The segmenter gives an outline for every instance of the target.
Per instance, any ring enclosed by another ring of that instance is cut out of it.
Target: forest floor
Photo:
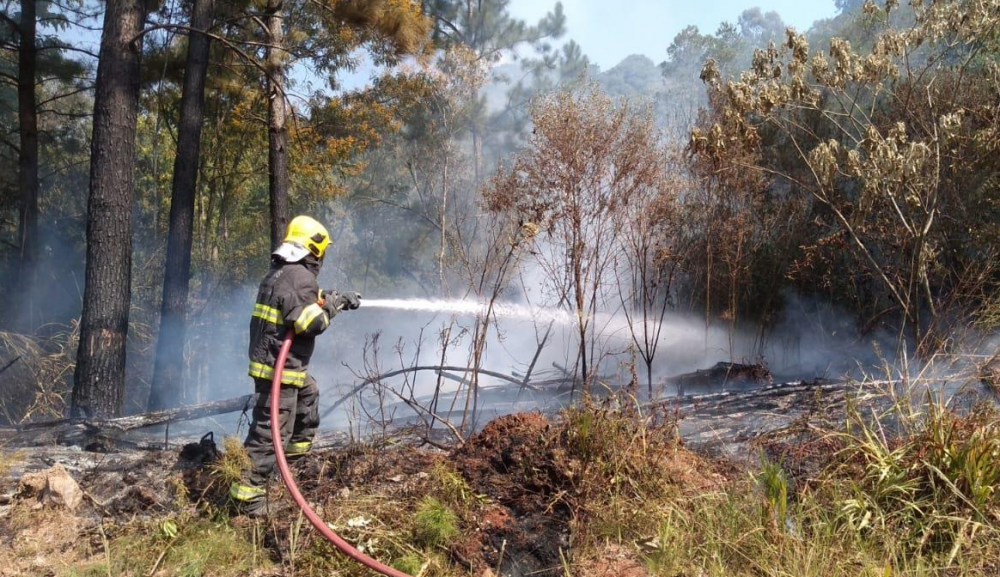
[[[327,435],[322,447],[292,467],[305,496],[331,527],[365,552],[414,576],[526,576],[889,575],[1000,575],[1000,498],[933,459],[933,436],[946,430],[950,463],[979,450],[956,468],[979,462],[978,485],[1000,488],[1000,459],[1000,416],[982,403],[960,414],[940,414],[924,422],[936,422],[864,445],[865,434],[847,437],[852,413],[887,405],[854,384],[802,383],[641,407],[618,399],[566,409],[557,415],[523,413],[496,418],[459,448],[444,452],[403,436],[380,444],[347,443],[343,436]],[[229,481],[246,462],[237,439],[226,439],[219,460],[197,450],[129,449],[100,454],[62,446],[3,451],[0,477],[0,576],[169,576],[371,575],[335,552],[304,520],[278,481],[269,488],[269,515],[262,520],[229,515],[224,504]],[[80,485],[80,503],[56,503],[36,479],[60,467]],[[954,487],[932,495],[938,474]],[[918,462],[932,462],[934,472],[921,479]],[[894,495],[882,473],[902,488]],[[872,473],[872,461],[885,471]]]

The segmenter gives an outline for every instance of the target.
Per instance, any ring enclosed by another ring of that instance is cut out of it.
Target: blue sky
[[[696,25],[704,32],[714,32],[722,21],[735,21],[743,10],[756,6],[765,11],[777,11],[786,23],[800,30],[807,30],[815,20],[835,16],[834,0],[617,0],[562,0],[567,19],[567,33],[564,39],[573,39],[581,45],[584,53],[604,70],[613,66],[630,54],[644,54],[657,63],[665,59],[666,50],[676,33],[688,25]],[[555,0],[511,0],[511,12],[533,24],[555,5]]]

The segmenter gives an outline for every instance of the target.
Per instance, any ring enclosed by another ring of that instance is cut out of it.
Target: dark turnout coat
[[[250,324],[249,357],[249,374],[256,378],[269,379],[273,377],[274,367],[282,342],[288,329],[294,330],[295,338],[283,370],[282,384],[302,387],[307,381],[307,368],[315,347],[315,337],[326,330],[330,322],[330,314],[322,307],[322,295],[317,282],[320,263],[310,256],[298,262],[289,263],[274,255],[270,271],[260,285]]]

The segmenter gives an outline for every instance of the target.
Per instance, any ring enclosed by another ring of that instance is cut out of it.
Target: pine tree
[[[183,83],[180,118],[172,185],[170,216],[160,324],[149,403],[149,410],[165,408],[184,399],[186,388],[182,384],[182,374],[187,305],[190,279],[194,208],[201,146],[201,130],[204,117],[205,80],[209,64],[211,39],[205,34],[211,27],[215,8],[215,0],[195,0],[192,9]]]
[[[140,85],[141,32],[145,17],[145,3],[140,0],[107,0],[95,89],[87,227],[87,256],[85,289],[71,409],[72,416],[89,417],[106,417],[119,415],[122,409],[125,386],[126,343],[130,305],[132,246],[131,214],[135,184],[134,171],[136,155],[135,138]]]

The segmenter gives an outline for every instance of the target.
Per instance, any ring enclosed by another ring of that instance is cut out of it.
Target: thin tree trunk
[[[70,414],[75,417],[96,418],[118,416],[121,412],[125,387],[125,368],[131,282],[131,207],[134,195],[135,137],[140,84],[141,40],[137,39],[144,21],[144,3],[138,0],[107,0],[95,89],[88,212],[86,276],[80,338]]]
[[[444,158],[442,174],[442,192],[440,221],[441,225],[439,263],[439,273],[440,287],[443,295],[448,295],[447,284],[445,278],[445,264],[447,244],[447,216],[448,184],[449,152],[446,143],[444,153]]]
[[[287,149],[288,144],[287,125],[287,109],[284,90],[285,78],[283,51],[284,45],[283,14],[283,0],[268,0],[265,12],[265,24],[268,30],[268,47],[265,67],[268,73],[267,87],[268,107],[268,139],[269,143],[268,160],[272,248],[276,248],[281,242],[289,219],[288,194],[289,183]]]
[[[477,186],[482,180],[482,168],[483,162],[482,158],[483,154],[483,137],[478,127],[474,127],[472,131],[473,145],[474,182]]]
[[[21,256],[20,270],[21,282],[21,293],[27,300],[23,309],[25,328],[33,328],[34,304],[34,283],[39,252],[38,247],[39,182],[38,173],[39,163],[36,94],[35,90],[37,53],[36,40],[37,12],[36,0],[20,0],[21,14],[18,30],[20,38],[18,58],[18,97],[19,131],[19,168],[18,175],[21,200],[19,213]]]
[[[183,357],[186,327],[186,316],[190,277],[194,206],[199,166],[201,131],[204,114],[204,91],[210,48],[210,38],[193,31],[188,36],[188,50],[185,67],[178,137],[172,185],[170,216],[160,323],[153,377],[148,405],[150,410],[160,410],[192,401],[183,381]],[[215,0],[195,0],[191,17],[192,30],[207,31],[212,25]]]
[[[583,284],[584,280],[582,272],[583,263],[581,261],[583,257],[582,242],[578,239],[582,234],[580,230],[580,215],[574,214],[574,221],[573,249],[571,261],[578,330],[580,341],[579,345],[581,374],[584,394],[590,395],[590,388],[588,371],[587,346],[586,340],[587,324],[585,317],[585,296]]]

